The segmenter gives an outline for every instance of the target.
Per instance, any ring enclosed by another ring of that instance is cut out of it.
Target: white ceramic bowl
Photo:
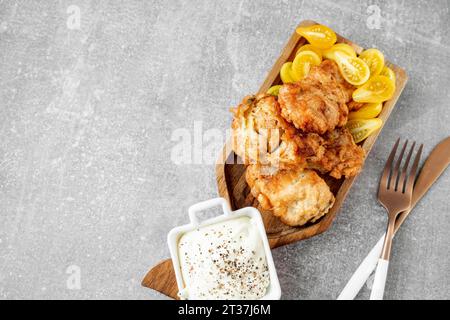
[[[281,295],[281,290],[269,244],[262,219],[259,211],[252,207],[243,208],[232,212],[227,202],[224,198],[216,198],[210,200],[198,203],[190,207],[188,212],[190,220],[189,224],[177,227],[171,230],[168,235],[168,243],[178,286],[179,292],[183,292],[185,288],[180,263],[178,251],[178,242],[182,235],[198,228],[214,224],[241,217],[249,217],[256,223],[263,243],[268,268],[270,277],[270,284],[265,295],[260,300],[279,300]],[[217,206],[222,206],[223,214],[214,218],[205,220],[200,222],[196,213]],[[179,298],[184,298],[181,294]]]

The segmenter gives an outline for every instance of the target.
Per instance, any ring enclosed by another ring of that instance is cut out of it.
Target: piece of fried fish
[[[324,135],[325,145],[324,143],[325,151],[322,157],[309,161],[308,167],[311,169],[315,169],[323,173],[327,173],[334,178],[339,179],[343,176],[348,177],[352,177],[358,174],[361,170],[365,156],[365,151],[360,146],[356,145],[351,134],[347,128],[338,128]]]
[[[252,195],[258,200],[262,208],[270,211],[284,223],[290,226],[301,226],[309,222],[314,222],[326,214],[334,204],[335,198],[326,182],[313,170],[306,170],[299,166],[290,168],[280,169],[258,165],[249,165],[246,171],[246,180],[251,190]]]
[[[346,103],[350,101],[354,87],[346,83],[340,74],[337,66],[335,62],[327,59],[318,66],[313,66],[307,76],[299,82],[287,84],[283,85],[280,89],[278,99],[280,104],[282,116],[291,123],[298,129],[306,133],[311,133],[324,134],[346,124],[349,111]]]

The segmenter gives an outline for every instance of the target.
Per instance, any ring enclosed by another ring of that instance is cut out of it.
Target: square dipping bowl
[[[181,237],[188,232],[215,224],[243,217],[248,217],[256,226],[263,244],[266,261],[270,278],[270,282],[265,295],[259,300],[279,300],[281,296],[281,290],[272,255],[262,218],[260,213],[256,208],[250,207],[246,207],[232,212],[227,202],[224,198],[217,198],[198,203],[192,206],[188,210],[190,222],[189,224],[177,227],[171,230],[168,235],[168,243],[176,277],[179,299],[188,299],[185,296],[186,288],[182,273],[181,265],[178,246]],[[222,206],[223,214],[213,218],[202,221],[198,220],[197,213],[218,206]]]

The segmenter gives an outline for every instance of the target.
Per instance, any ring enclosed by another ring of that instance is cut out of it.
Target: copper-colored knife
[[[450,137],[447,137],[435,147],[425,162],[414,187],[411,210],[403,211],[396,220],[395,229],[395,233],[396,233],[416,204],[424,195],[450,164]],[[338,298],[338,300],[350,300],[354,299],[375,268],[382,249],[384,238],[384,234],[366,257],[352,276]]]
[[[395,228],[395,232],[397,232],[399,228],[405,220],[408,215],[417,203],[445,170],[450,163],[450,137],[447,137],[435,147],[423,166],[415,185],[412,198],[411,209],[400,214],[396,221]]]

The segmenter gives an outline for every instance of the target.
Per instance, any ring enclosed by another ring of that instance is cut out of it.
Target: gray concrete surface
[[[166,234],[172,227],[187,222],[186,208],[195,202],[217,196],[213,164],[177,164],[171,160],[171,153],[177,144],[172,135],[184,127],[193,136],[195,123],[203,125],[203,131],[216,128],[223,132],[231,124],[228,108],[258,88],[296,25],[303,19],[314,19],[328,25],[363,46],[380,48],[390,60],[408,70],[410,81],[332,228],[324,234],[309,240],[273,250],[285,299],[334,299],[368,251],[383,232],[387,217],[375,198],[378,178],[390,148],[398,135],[424,142],[426,154],[442,139],[449,135],[450,79],[450,14],[448,1],[281,1],[62,1],[0,1],[0,299],[38,298],[77,299],[160,299],[164,297],[140,286],[140,280],[152,265],[168,256]],[[395,241],[386,294],[389,299],[450,299],[450,224],[448,196],[450,173],[446,172],[408,219]],[[358,298],[366,299],[370,291],[366,286]],[[382,16],[377,27],[377,8]],[[78,8],[81,21],[77,25]]]

